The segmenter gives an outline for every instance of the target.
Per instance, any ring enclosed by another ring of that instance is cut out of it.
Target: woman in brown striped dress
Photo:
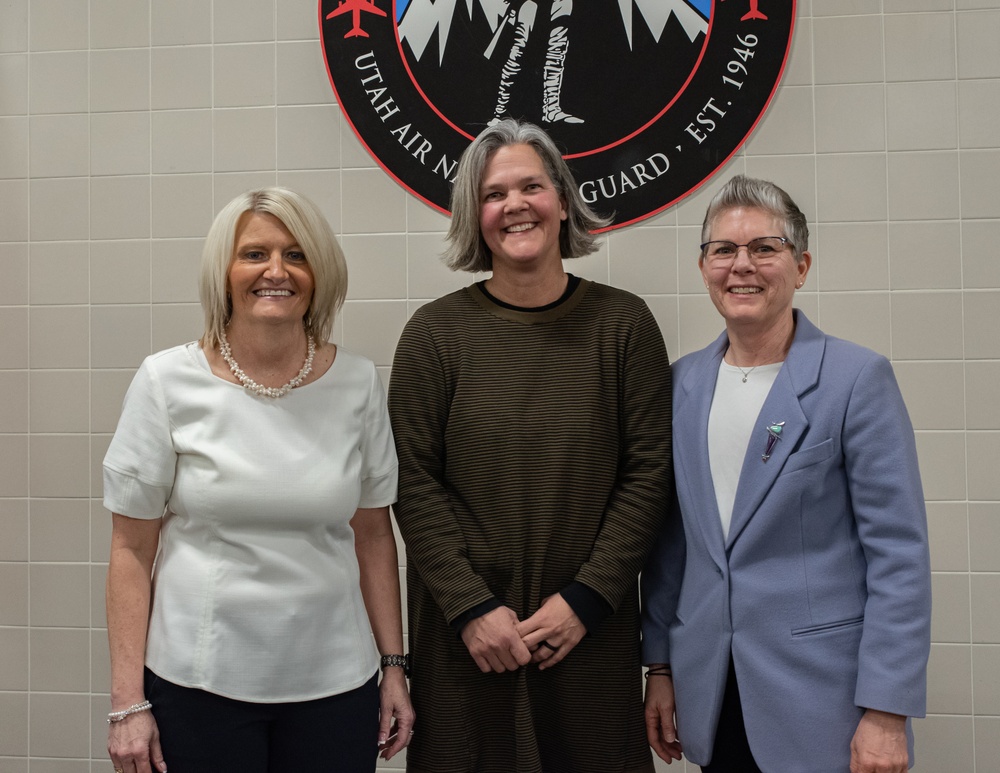
[[[413,699],[419,722],[407,755],[410,773],[652,773],[651,755],[644,737],[638,626],[637,576],[672,497],[670,454],[670,373],[662,336],[646,304],[634,295],[564,273],[562,260],[596,251],[592,230],[607,224],[587,207],[553,141],[537,127],[508,119],[482,132],[462,157],[453,194],[448,263],[455,269],[492,272],[490,278],[421,307],[407,324],[396,352],[388,397],[400,464],[400,488],[395,513],[407,547],[407,584]]]

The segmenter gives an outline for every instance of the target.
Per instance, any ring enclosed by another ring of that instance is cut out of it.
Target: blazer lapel
[[[754,426],[741,471],[726,548],[730,548],[756,512],[808,427],[808,419],[802,409],[798,398],[817,383],[825,345],[824,335],[796,309],[796,332],[787,357],[776,378]],[[780,425],[778,439],[772,442],[767,460],[769,427]]]

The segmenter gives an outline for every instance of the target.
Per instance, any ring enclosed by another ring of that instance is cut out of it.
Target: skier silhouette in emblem
[[[584,120],[563,110],[561,103],[561,94],[567,53],[569,45],[569,24],[573,9],[573,0],[550,0],[549,7],[550,27],[543,68],[541,120],[546,123],[582,124]],[[515,83],[522,70],[522,60],[535,28],[540,5],[545,6],[545,0],[521,0],[521,3],[513,2],[504,18],[500,23],[485,53],[487,59],[491,58],[506,26],[514,26],[514,39],[501,72],[494,115],[488,125],[494,125],[507,115],[507,110]]]

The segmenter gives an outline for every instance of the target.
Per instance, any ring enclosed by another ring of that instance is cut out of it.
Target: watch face
[[[774,94],[789,54],[795,11],[793,0],[398,0],[321,0],[319,21],[324,54],[337,101],[359,139],[385,171],[416,196],[447,213],[451,184],[461,152],[488,123],[504,116],[524,118],[543,127],[563,149],[586,201],[602,214],[614,216],[613,229],[657,213],[696,189],[730,159],[752,132]]]

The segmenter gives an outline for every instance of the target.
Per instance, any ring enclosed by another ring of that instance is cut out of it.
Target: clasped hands
[[[567,602],[557,593],[545,599],[541,607],[527,619],[519,621],[515,612],[508,607],[500,607],[467,623],[461,631],[462,638],[477,665],[483,673],[513,671],[534,661],[540,669],[550,668],[563,660],[585,635],[585,627]]]

